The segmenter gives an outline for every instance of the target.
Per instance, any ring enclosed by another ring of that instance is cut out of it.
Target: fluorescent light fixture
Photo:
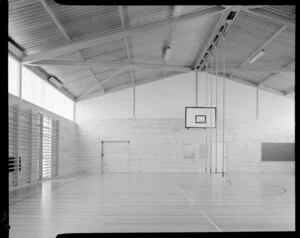
[[[56,87],[61,88],[62,88],[63,84],[62,82],[53,76],[50,76],[49,79],[50,82],[53,83]]]
[[[249,64],[250,62],[251,64],[258,60],[260,58],[266,53],[264,52],[266,51],[262,50],[256,54],[253,58],[249,60]]]
[[[168,61],[170,57],[171,51],[170,47],[169,46],[165,48],[165,52],[164,59],[166,62]]]

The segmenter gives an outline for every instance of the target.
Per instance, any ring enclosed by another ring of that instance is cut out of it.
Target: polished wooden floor
[[[218,174],[146,174],[108,173],[104,174],[92,173],[80,173],[72,176],[45,181],[37,186],[20,191],[15,191],[10,194],[10,237],[34,238],[55,237],[58,233],[79,232],[212,232],[235,231],[295,231],[295,182],[294,175],[268,175],[242,174],[228,175],[223,178]]]

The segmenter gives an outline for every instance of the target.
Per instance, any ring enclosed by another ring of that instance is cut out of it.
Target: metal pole
[[[216,109],[217,111],[218,99],[218,48],[216,48]],[[216,157],[216,166],[215,171],[217,174],[217,167],[218,169],[217,162],[218,162],[217,155],[217,146],[218,140],[217,133],[218,129],[217,124],[217,118],[215,118],[215,122],[216,130],[215,128],[216,138],[216,143],[215,147]]]
[[[207,85],[208,81],[207,79],[208,77],[207,67],[207,63],[206,61],[206,66],[205,70],[206,76],[206,85],[205,83],[206,87],[205,102],[206,113],[205,114],[207,118],[207,106],[208,92],[207,94],[208,90],[208,83]],[[207,131],[207,120],[206,123],[205,133],[206,133],[205,147],[206,151],[205,149],[206,154],[205,169],[206,174],[207,172],[207,167],[208,153],[208,149],[207,140],[208,142],[207,134],[208,136]]]
[[[226,67],[225,62],[226,57],[225,52],[225,38],[223,34],[223,52],[224,50],[223,57],[223,133],[222,137],[223,141],[222,152],[222,176],[224,177],[225,168],[224,167],[224,154],[225,138],[225,65]]]
[[[195,75],[195,106],[198,107],[198,71],[196,68]]]
[[[211,95],[210,104],[210,173],[212,173],[212,158],[213,160],[212,155],[212,109],[211,111],[212,103],[212,62],[213,57],[211,54],[211,61],[210,66],[211,70],[210,91],[210,97]]]

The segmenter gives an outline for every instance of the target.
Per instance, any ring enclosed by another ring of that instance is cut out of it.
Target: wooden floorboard
[[[70,177],[45,181],[34,189],[30,188],[30,193],[14,191],[10,197],[10,237],[33,237],[55,237],[58,233],[79,232],[210,232],[233,231],[295,231],[295,182],[294,175],[275,175],[236,174],[228,175],[223,178],[218,174],[160,174],[92,173],[90,174],[78,174]]]

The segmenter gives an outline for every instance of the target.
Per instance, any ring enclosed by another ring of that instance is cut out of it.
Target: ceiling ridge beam
[[[193,70],[198,69],[202,70],[203,66],[204,66],[207,59],[208,59],[209,55],[211,55],[214,48],[217,44],[222,34],[224,35],[227,30],[228,30],[235,20],[243,7],[242,5],[238,5],[236,6],[231,6],[227,8],[227,10],[222,12],[208,37],[204,42],[206,42],[204,46],[202,47],[197,55],[195,61],[194,59]],[[227,18],[230,12],[236,12],[233,19],[229,20]],[[222,26],[223,27],[225,28],[221,31],[220,32]]]
[[[55,49],[26,56],[23,58],[23,62],[28,62],[26,63],[37,61],[43,59],[53,58],[73,52],[79,50],[95,46],[100,44],[109,42],[113,39],[118,38],[123,38],[128,37],[139,32],[157,28],[175,23],[181,22],[202,16],[208,16],[215,15],[227,9],[220,6],[213,6],[215,7],[208,8],[194,12],[186,14],[176,19],[167,19],[153,23],[146,24],[139,26],[120,31],[101,37],[93,39],[83,41],[71,44],[72,45],[60,47]]]
[[[58,20],[48,5],[45,1],[46,0],[38,0],[43,6],[44,8],[50,16],[51,18],[59,29],[64,36],[68,41],[71,45],[72,44],[72,40],[71,39],[68,35],[64,28]],[[89,68],[87,69],[89,73],[92,77],[97,83],[100,87],[101,86],[96,76],[93,71]],[[76,51],[77,54],[82,61],[86,61],[85,60],[83,56],[79,51]]]

